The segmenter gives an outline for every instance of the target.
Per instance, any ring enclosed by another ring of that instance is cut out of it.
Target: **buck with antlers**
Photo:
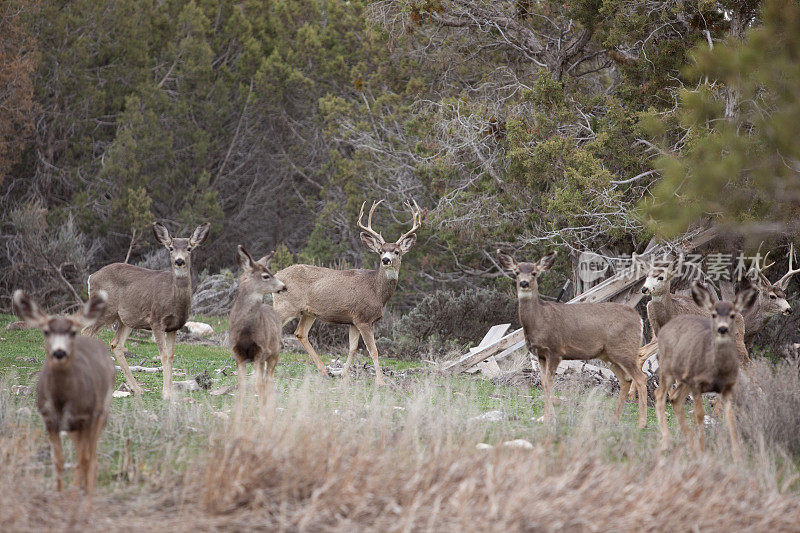
[[[377,385],[385,385],[378,358],[378,353],[374,338],[374,325],[382,316],[384,306],[396,289],[402,258],[411,248],[416,240],[416,231],[421,227],[423,214],[417,203],[406,203],[412,215],[411,228],[395,242],[388,244],[379,233],[372,229],[372,215],[382,200],[372,204],[366,227],[362,222],[366,201],[362,206],[359,214],[358,227],[363,230],[360,236],[362,243],[371,251],[381,256],[378,270],[353,269],[349,270],[338,270],[302,264],[293,265],[280,271],[275,274],[286,286],[286,290],[276,294],[273,299],[274,306],[284,325],[295,318],[301,318],[294,333],[324,376],[328,372],[308,339],[308,333],[316,318],[330,323],[349,324],[349,350],[342,374],[346,377],[358,346],[359,337],[363,338],[375,366]]]
[[[172,367],[176,333],[186,322],[189,316],[192,293],[190,253],[207,239],[210,224],[206,223],[197,227],[190,238],[172,238],[165,226],[157,222],[152,225],[155,238],[168,249],[172,268],[168,271],[157,271],[122,263],[108,265],[89,276],[88,283],[90,296],[103,289],[108,295],[108,303],[103,313],[95,323],[83,331],[94,336],[101,328],[117,323],[117,329],[110,345],[129,386],[135,394],[142,394],[142,389],[133,376],[124,355],[124,344],[133,329],[151,330],[155,338],[163,367],[163,398],[170,398],[172,391]]]
[[[107,421],[114,386],[115,370],[105,344],[99,340],[78,335],[79,328],[92,324],[102,313],[106,304],[106,294],[99,290],[71,317],[49,316],[29,297],[20,289],[13,294],[13,307],[18,316],[32,327],[38,328],[44,333],[46,360],[39,374],[37,393],[37,404],[50,439],[56,475],[57,489],[61,491],[64,465],[61,437],[62,430],[68,433],[74,444],[77,457],[77,466],[73,484],[91,496],[97,477],[97,446],[99,437]]]
[[[538,277],[555,263],[556,251],[550,252],[535,263],[527,262],[518,262],[510,255],[498,249],[498,258],[501,266],[515,275],[517,288],[519,317],[523,328],[528,349],[538,358],[545,401],[545,419],[553,419],[552,386],[557,367],[562,360],[580,360],[599,359],[607,362],[620,383],[620,393],[614,414],[615,421],[619,419],[629,390],[633,381],[639,396],[638,426],[642,428],[646,426],[647,407],[646,378],[637,362],[637,350],[641,344],[643,323],[638,313],[631,307],[618,303],[581,303],[567,304],[540,300],[538,289]]]
[[[266,294],[281,292],[286,286],[269,271],[269,264],[275,252],[271,252],[257,261],[253,260],[249,253],[239,244],[237,254],[237,260],[242,272],[240,276],[237,296],[230,313],[229,322],[230,326],[229,341],[237,363],[239,399],[238,413],[243,405],[246,386],[246,362],[252,362],[255,370],[259,399],[262,405],[266,405],[266,398],[279,357],[281,345],[281,324],[280,319],[274,308],[263,303],[263,298]]]
[[[757,280],[755,287],[758,293],[755,303],[743,314],[745,327],[744,342],[748,348],[751,348],[756,336],[773,316],[782,315],[788,315],[792,313],[792,309],[786,298],[786,290],[793,275],[799,273],[800,269],[793,269],[792,265],[794,257],[793,244],[790,246],[787,272],[773,285],[762,272],[774,263],[767,265],[765,256],[764,266],[756,265],[751,273]]]

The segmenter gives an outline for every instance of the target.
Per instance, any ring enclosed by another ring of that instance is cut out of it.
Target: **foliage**
[[[667,235],[674,235],[702,216],[711,214],[753,236],[780,233],[795,235],[798,230],[800,183],[800,150],[795,141],[800,132],[800,105],[797,98],[797,87],[800,82],[800,64],[797,59],[800,48],[800,5],[790,0],[771,0],[764,5],[763,25],[748,30],[740,40],[734,36],[712,48],[700,45],[693,52],[694,63],[686,71],[688,78],[700,81],[696,89],[686,89],[681,92],[680,124],[686,135],[685,145],[679,153],[662,155],[657,163],[664,173],[664,179],[654,190],[655,200],[643,205],[655,224]]]

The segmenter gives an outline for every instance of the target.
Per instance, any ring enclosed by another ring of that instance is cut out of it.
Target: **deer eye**
[[[71,331],[70,334],[70,336],[74,338],[76,336],[76,332],[75,331]]]
[[[395,250],[394,253],[395,255],[399,255],[401,253],[397,250]]]
[[[43,333],[45,337],[48,337],[50,335],[50,331],[48,330],[43,330]]]
[[[658,279],[658,281],[663,281],[664,279],[664,277],[663,276],[659,276]]]
[[[172,252],[174,251],[174,247],[173,246],[169,246],[168,249],[171,253]]]
[[[187,252],[191,252],[192,248],[193,247],[189,246],[187,248]]]
[[[777,299],[777,296],[774,294],[770,294],[769,296],[771,300]]]
[[[271,275],[267,273],[263,273],[261,277],[262,277],[262,279],[266,280],[270,279]]]
[[[736,313],[731,313],[730,317],[731,319],[735,319],[736,315]]]
[[[711,317],[714,319],[717,318],[718,315],[716,313],[712,313]]]

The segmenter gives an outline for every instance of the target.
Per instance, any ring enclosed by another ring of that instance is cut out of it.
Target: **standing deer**
[[[76,334],[80,328],[91,324],[101,315],[106,305],[107,295],[99,290],[71,317],[49,316],[29,297],[20,289],[13,294],[13,304],[16,314],[31,326],[41,330],[45,338],[46,359],[39,375],[37,391],[37,404],[51,443],[58,490],[62,490],[64,463],[60,431],[68,432],[76,449],[77,468],[72,484],[92,496],[97,477],[97,447],[99,436],[107,421],[114,386],[115,372],[106,344],[101,341]]]
[[[266,405],[267,388],[272,386],[273,373],[278,361],[281,347],[281,321],[274,308],[262,302],[264,295],[285,290],[286,286],[269,271],[269,264],[274,251],[257,261],[253,260],[249,253],[239,244],[237,255],[237,260],[242,272],[239,278],[239,286],[236,299],[230,312],[229,322],[230,326],[229,341],[237,363],[239,399],[239,411],[244,402],[246,383],[246,362],[252,362],[255,370],[259,399],[262,405]]]
[[[538,277],[555,263],[556,252],[552,251],[535,263],[517,261],[510,255],[498,249],[499,264],[515,275],[517,289],[519,318],[523,328],[528,349],[538,357],[545,400],[545,419],[550,420],[554,416],[552,401],[552,384],[557,367],[562,360],[580,360],[599,359],[607,362],[620,383],[620,393],[613,418],[618,422],[628,392],[633,381],[638,391],[639,398],[638,427],[645,428],[647,412],[646,378],[637,362],[637,351],[641,344],[643,324],[641,318],[634,309],[623,304],[606,302],[565,304],[540,300],[538,289]]]
[[[695,400],[694,412],[697,423],[698,451],[704,451],[702,428],[705,415],[701,398],[702,393],[713,392],[721,394],[729,430],[733,456],[739,457],[739,449],[733,414],[732,397],[740,366],[739,351],[735,338],[741,325],[736,319],[739,314],[748,310],[754,303],[758,293],[753,287],[747,286],[737,294],[733,302],[723,301],[713,302],[709,291],[695,282],[692,288],[692,296],[695,303],[709,312],[711,317],[692,315],[680,315],[674,318],[661,329],[658,336],[659,354],[659,385],[656,391],[656,413],[662,436],[661,451],[669,450],[670,438],[665,411],[667,394],[670,398],[681,429],[688,441],[693,440],[685,418],[684,403],[690,392]],[[675,381],[679,386],[670,394]]]
[[[321,374],[327,375],[327,371],[308,339],[308,333],[314,321],[318,318],[326,322],[349,325],[349,352],[342,374],[347,377],[353,356],[357,349],[359,337],[363,338],[375,366],[377,385],[385,385],[378,358],[378,353],[374,338],[374,325],[382,316],[384,306],[396,289],[402,258],[411,248],[416,240],[416,232],[421,226],[423,214],[418,205],[406,203],[412,214],[411,229],[405,233],[394,243],[387,243],[379,233],[372,229],[372,215],[381,201],[373,202],[366,227],[362,222],[366,201],[362,204],[357,225],[362,231],[360,237],[364,245],[370,250],[380,255],[381,261],[378,270],[353,269],[340,271],[327,268],[302,264],[293,265],[276,273],[277,277],[285,283],[286,291],[274,295],[274,306],[284,325],[298,316],[300,320],[294,333],[311,357]]]
[[[108,303],[101,317],[83,331],[94,336],[101,328],[117,323],[117,329],[110,345],[129,386],[135,394],[142,394],[142,389],[133,376],[124,355],[124,345],[132,329],[151,330],[155,338],[163,368],[163,398],[170,398],[172,393],[172,368],[176,333],[188,320],[193,289],[191,281],[191,252],[207,239],[210,224],[206,223],[197,227],[190,238],[172,238],[165,226],[155,221],[152,228],[156,239],[168,249],[172,267],[171,271],[157,271],[122,263],[109,264],[88,277],[89,296],[103,289],[108,295]]]
[[[652,330],[652,341],[639,350],[639,357],[641,365],[656,351],[658,331],[675,316],[685,314],[710,317],[711,313],[707,308],[698,306],[692,298],[671,293],[671,281],[680,270],[680,266],[676,267],[674,261],[666,266],[651,265],[641,291],[644,294],[652,296],[646,307],[648,320]],[[742,364],[750,361],[745,341],[745,320],[740,314],[736,318],[735,339]],[[679,261],[678,266],[683,262]]]
[[[745,324],[744,341],[747,347],[751,348],[756,336],[773,316],[782,315],[788,315],[792,313],[792,309],[786,298],[785,292],[793,275],[799,273],[800,269],[792,269],[793,254],[793,243],[790,247],[788,269],[786,273],[773,285],[762,272],[768,267],[755,267],[753,273],[758,280],[756,285],[757,297],[755,304],[743,315]]]

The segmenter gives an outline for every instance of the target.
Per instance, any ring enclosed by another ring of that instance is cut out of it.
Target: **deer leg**
[[[688,386],[680,383],[677,388],[670,395],[670,399],[673,407],[673,411],[677,419],[682,433],[689,443],[691,443],[693,439],[686,419],[684,404],[689,392]]]
[[[106,417],[104,416],[94,421],[89,434],[88,445],[88,469],[86,485],[86,491],[89,496],[93,495],[98,473],[98,468],[97,451],[100,434],[106,423]]]
[[[162,375],[163,379],[162,392],[162,398],[167,399],[171,398],[172,388],[172,369],[171,362],[167,350],[167,344],[165,332],[160,329],[153,328],[152,332],[156,342],[162,365]]]
[[[278,357],[272,357],[266,361],[266,372],[264,377],[265,383],[265,404],[267,408],[268,417],[271,417],[274,411],[276,399],[274,384],[274,372],[278,362]]]
[[[376,378],[376,386],[386,386],[380,366],[377,349],[374,338],[374,327],[370,324],[359,324],[357,327],[373,360],[375,368]]]
[[[733,396],[731,390],[722,395],[722,401],[724,405],[725,416],[728,427],[731,444],[731,450],[733,458],[737,461],[741,459],[741,452],[736,430],[733,406]]]
[[[88,447],[87,449],[88,433],[86,430],[74,431],[69,433],[76,451],[77,464],[72,486],[81,489],[85,489],[88,466]]]
[[[118,327],[110,343],[111,349],[125,377],[127,383],[132,392],[137,395],[143,395],[143,390],[134,377],[131,371],[124,354],[124,345],[132,329],[124,324],[119,320]]]
[[[325,376],[329,375],[327,370],[308,339],[308,333],[316,318],[312,315],[303,313],[296,329],[294,333],[296,337],[301,343],[311,357],[314,363],[317,367],[320,373]]]
[[[63,485],[63,479],[64,461],[62,445],[60,434],[58,430],[50,431],[48,433],[52,448],[52,457],[56,472],[56,478],[57,490],[61,492]]]
[[[266,380],[265,371],[265,362],[257,358],[254,362],[254,371],[258,397],[260,406],[263,408],[266,403],[266,390],[265,384]]]
[[[170,332],[165,332],[165,350],[167,355],[168,365],[168,372],[165,372],[165,385],[171,396],[173,389],[173,373],[175,353],[175,347],[177,331]]]
[[[705,450],[704,443],[704,423],[705,413],[702,398],[702,392],[698,389],[692,391],[692,393],[695,403],[694,411],[696,423],[697,447],[698,452],[702,452]]]
[[[614,423],[618,423],[620,419],[623,408],[626,402],[628,392],[631,387],[631,383],[625,371],[615,362],[609,362],[610,368],[619,382],[620,392],[613,416]]]
[[[359,329],[354,325],[350,325],[349,330],[349,351],[342,373],[344,379],[349,379],[349,371],[354,355],[357,350],[360,333]]]
[[[631,389],[635,388],[637,390],[638,402],[638,428],[641,429],[645,428],[647,423],[647,379],[645,375],[641,370],[641,366],[638,361],[634,364],[628,364],[623,367],[627,377],[630,377],[633,381],[629,383]]]
[[[550,357],[541,357],[540,355],[539,360],[540,372],[542,383],[543,392],[545,397],[545,407],[544,418],[546,422],[550,422],[554,420],[553,394],[552,390],[554,378],[558,366],[560,362],[560,358]]]
[[[238,358],[237,359],[237,376],[238,380],[237,403],[235,410],[235,416],[234,418],[237,422],[241,420],[242,413],[244,406],[246,390],[246,362]]]
[[[671,376],[661,374],[659,381],[659,385],[655,392],[656,408],[656,415],[662,438],[660,448],[662,452],[668,451],[670,444],[670,434],[665,411],[667,396],[674,380]]]

